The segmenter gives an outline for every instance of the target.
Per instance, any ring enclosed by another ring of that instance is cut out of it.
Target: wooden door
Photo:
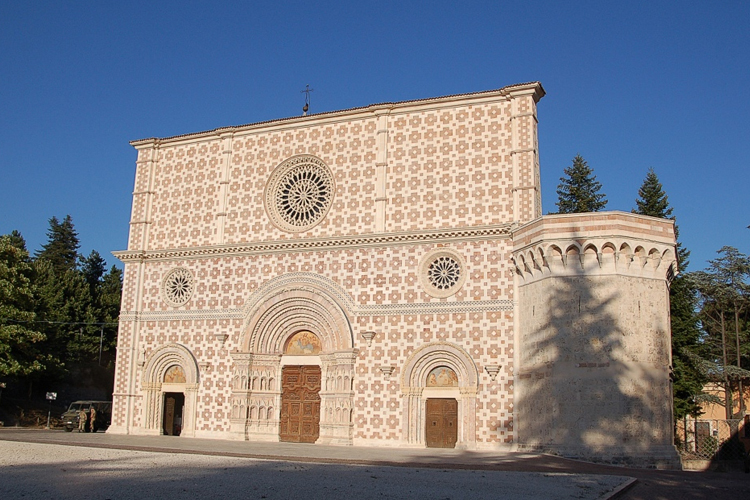
[[[456,399],[431,398],[426,401],[426,441],[427,447],[442,448],[454,448],[457,441],[457,411],[458,405]]]
[[[184,404],[184,393],[164,393],[164,400],[163,423],[163,432],[165,435],[176,436],[180,435],[182,428],[182,416]]]
[[[280,418],[280,441],[313,443],[319,438],[320,407],[321,369],[317,366],[288,366],[283,368],[282,375],[282,400]]]

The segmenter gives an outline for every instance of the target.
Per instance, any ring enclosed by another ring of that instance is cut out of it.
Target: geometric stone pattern
[[[519,387],[534,391],[550,349],[531,352],[523,316],[535,317],[538,295],[552,275],[584,281],[627,250],[650,266],[652,289],[643,286],[644,273],[613,264],[614,273],[657,312],[648,321],[657,321],[664,310],[665,273],[673,258],[674,233],[669,221],[657,223],[628,214],[611,216],[614,226],[607,227],[607,215],[593,226],[590,245],[571,235],[572,220],[541,218],[536,105],[545,92],[537,82],[486,92],[371,106],[167,138],[134,141],[138,154],[128,250],[116,253],[125,263],[111,433],[158,433],[159,398],[165,386],[178,391],[180,384],[163,384],[150,369],[167,346],[198,368],[194,380],[184,384],[191,436],[278,441],[282,366],[314,363],[322,368],[320,443],[405,446],[425,446],[423,412],[427,397],[446,397],[458,399],[458,447],[495,449],[537,444],[550,433],[529,422],[529,412],[542,410],[546,400],[525,400]],[[288,192],[294,199],[281,198],[272,222],[267,206],[273,172],[283,178],[291,158],[313,160],[323,170],[290,180]],[[293,360],[282,352],[286,340],[303,329],[317,335],[324,347],[320,354]],[[664,364],[668,352],[664,332],[652,331],[652,343],[628,343],[621,354]],[[426,387],[429,372],[443,366],[457,373],[457,386]],[[193,281],[177,283],[169,304],[163,300],[165,277],[178,268]],[[655,245],[637,245],[651,231],[663,231]],[[306,215],[293,212],[315,198],[320,204]],[[598,370],[599,359],[586,360],[584,370]],[[622,236],[608,246],[604,240],[613,230]],[[663,383],[659,369],[653,371],[653,386]],[[643,391],[639,380],[622,391]],[[649,415],[664,418],[656,407]],[[305,186],[290,185],[304,177]]]
[[[229,430],[229,404],[231,389],[225,378],[231,371],[231,352],[239,348],[242,320],[236,319],[192,319],[190,313],[214,309],[239,310],[257,289],[274,278],[300,272],[325,276],[347,292],[354,303],[367,305],[428,304],[439,300],[427,294],[418,277],[420,259],[435,245],[414,245],[383,249],[358,249],[344,251],[180,261],[151,263],[142,280],[144,316],[164,310],[161,290],[162,276],[176,266],[190,270],[194,275],[195,289],[191,301],[158,321],[144,321],[140,327],[141,346],[146,356],[161,345],[175,343],[189,346],[197,360],[211,360],[205,370],[198,402],[197,435],[216,435]],[[471,354],[480,370],[486,364],[499,364],[503,369],[494,382],[483,372],[480,387],[483,396],[478,413],[478,434],[478,443],[512,442],[512,415],[513,335],[511,310],[372,316],[363,312],[352,318],[355,347],[360,349],[355,375],[354,439],[400,440],[400,390],[397,381],[400,374],[398,364],[424,343],[449,340]],[[465,257],[468,280],[459,292],[448,300],[460,310],[461,303],[512,299],[513,289],[512,273],[507,268],[507,239],[454,245],[450,248]],[[380,365],[392,362],[398,367],[387,381],[383,376]],[[366,346],[359,332],[378,331],[370,347]],[[228,334],[226,344],[217,339],[217,334]],[[178,319],[184,310],[185,319]],[[118,382],[127,379],[118,375]]]

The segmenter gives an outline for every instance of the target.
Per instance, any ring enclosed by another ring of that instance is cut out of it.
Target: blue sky
[[[544,213],[554,211],[559,177],[577,153],[589,161],[609,200],[607,209],[630,211],[649,166],[655,168],[677,217],[683,244],[692,252],[690,270],[702,269],[723,244],[750,254],[750,4],[744,1],[420,2],[247,2],[143,1],[113,2],[9,1],[0,4],[0,234],[20,229],[32,251],[45,243],[49,217],[72,215],[85,254],[96,248],[111,265],[117,261],[109,252],[126,248],[136,154],[128,141],[149,137],[163,137],[296,115],[300,113],[306,83],[313,88],[311,113],[371,104],[485,90],[528,81],[541,81],[548,94],[539,104],[539,129]]]

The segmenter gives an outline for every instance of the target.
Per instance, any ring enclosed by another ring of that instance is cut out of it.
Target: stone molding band
[[[368,305],[353,308],[350,312],[356,317],[363,316],[387,315],[422,314],[446,314],[480,312],[497,311],[513,311],[513,300],[488,300],[486,301],[444,302],[404,304]],[[137,321],[213,320],[223,320],[244,319],[246,314],[244,309],[204,310],[195,310],[177,311],[171,310],[147,312],[121,311],[120,316],[120,322]]]
[[[329,238],[314,238],[292,241],[288,240],[272,241],[224,246],[196,247],[179,250],[171,249],[147,251],[137,250],[116,251],[112,254],[123,262],[152,261],[165,261],[185,259],[197,259],[209,257],[266,254],[307,251],[340,250],[397,245],[403,245],[434,242],[459,242],[510,238],[511,232],[516,226],[510,222],[502,225],[450,230],[434,230],[417,232],[395,233]]]

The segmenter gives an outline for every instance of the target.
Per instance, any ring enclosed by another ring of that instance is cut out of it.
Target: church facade
[[[128,249],[114,254],[125,263],[111,433],[169,435],[256,441],[283,441],[346,445],[545,450],[588,459],[668,466],[676,461],[672,435],[668,283],[676,268],[673,222],[618,212],[542,216],[537,133],[537,104],[545,92],[536,82],[483,92],[369,106],[131,143],[138,152]]]

